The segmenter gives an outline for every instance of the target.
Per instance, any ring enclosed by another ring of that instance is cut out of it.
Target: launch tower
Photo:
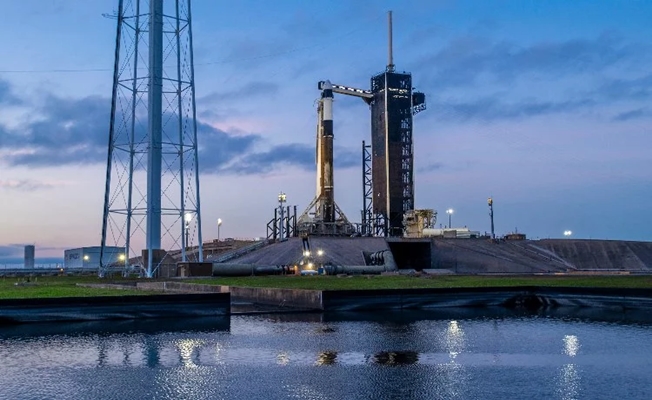
[[[380,224],[384,226],[385,236],[401,236],[403,232],[403,222],[404,214],[414,209],[414,184],[413,115],[425,108],[425,94],[413,91],[411,74],[395,72],[390,53],[390,61],[385,72],[379,74],[371,78],[371,90],[373,94],[373,100],[371,104],[372,192],[372,210]]]
[[[141,264],[149,278],[154,275],[165,253],[162,249],[180,249],[182,260],[202,260],[202,249],[194,72],[190,0],[119,0],[118,6],[115,57],[101,245],[100,260],[104,260],[103,253],[107,247],[117,246],[126,249],[120,262],[129,267],[142,254]],[[100,265],[100,276],[106,273],[113,265]]]
[[[371,78],[371,92],[373,96],[370,103],[371,113],[371,154],[363,142],[363,230],[368,232],[385,236],[402,236],[404,232],[404,216],[414,209],[414,179],[413,116],[426,108],[425,94],[413,91],[411,74],[406,72],[396,72],[393,57],[392,12],[388,13],[388,62],[385,71],[376,75]]]

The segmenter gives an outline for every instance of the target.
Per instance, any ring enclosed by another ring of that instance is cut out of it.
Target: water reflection
[[[320,366],[328,365],[332,365],[336,363],[337,355],[338,353],[334,351],[325,351],[319,353],[317,360],[315,364],[315,365]]]
[[[63,323],[35,323],[6,326],[0,326],[0,339],[37,337],[58,335],[77,336],[123,334],[150,334],[180,332],[202,332],[225,331],[230,330],[231,320],[229,316],[218,317],[185,318],[175,319],[171,318],[132,320],[98,321]]]
[[[392,366],[403,365],[416,364],[419,360],[419,353],[412,351],[394,351],[388,352],[384,351],[375,354],[372,358],[372,361],[377,364]]]
[[[465,366],[459,363],[457,357],[466,350],[466,344],[465,333],[459,320],[450,320],[447,324],[443,339],[443,348],[447,351],[449,362],[441,365],[439,371],[435,384],[439,387],[444,398],[466,398],[466,387],[468,379],[468,373]]]
[[[577,367],[573,364],[567,364],[562,367],[559,374],[559,392],[561,399],[566,400],[574,400],[580,398],[580,376]]]
[[[195,339],[183,339],[176,342],[176,347],[179,353],[181,364],[186,368],[196,368],[197,364],[194,358],[197,356],[196,351],[204,345],[204,341]]]
[[[277,355],[277,364],[280,365],[284,366],[288,364],[289,364],[290,360],[289,356],[287,352],[282,352]]]
[[[562,400],[574,400],[579,398],[581,386],[580,385],[580,376],[577,365],[570,363],[562,366],[559,373],[559,386],[558,391]],[[563,339],[563,353],[570,357],[576,357],[580,348],[579,338],[575,335],[565,335]]]
[[[564,353],[569,356],[572,357],[576,356],[580,346],[579,343],[578,337],[574,335],[565,335],[564,339]]]
[[[262,316],[232,316],[233,329],[144,333],[80,333],[0,338],[0,356],[3,372],[0,376],[0,397],[13,399],[48,398],[76,398],[97,400],[123,398],[191,399],[234,398],[402,398],[493,399],[516,398],[553,398],[560,399],[601,398],[607,393],[613,398],[643,398],[652,391],[652,368],[647,355],[652,352],[652,327],[596,323],[537,317],[489,319],[429,318],[436,314],[407,313],[400,322],[346,319],[339,321],[290,321],[267,320]]]
[[[458,354],[462,352],[464,349],[465,344],[464,333],[459,324],[457,320],[449,321],[446,333],[445,340],[445,347],[449,354],[452,362],[454,361]]]

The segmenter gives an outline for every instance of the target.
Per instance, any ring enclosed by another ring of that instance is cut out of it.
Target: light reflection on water
[[[607,323],[533,316],[488,318],[435,318],[427,313],[371,314],[314,316],[234,316],[228,321],[211,322],[192,329],[173,328],[116,330],[112,324],[94,324],[93,329],[65,332],[54,325],[55,334],[47,335],[48,326],[0,329],[0,398],[22,399],[33,398],[101,399],[144,398],[170,399],[257,398],[339,399],[346,398],[405,398],[488,399],[519,398],[563,399],[600,398],[607,392],[611,398],[648,398],[642,394],[652,392],[652,366],[647,356],[652,350],[651,325]]]

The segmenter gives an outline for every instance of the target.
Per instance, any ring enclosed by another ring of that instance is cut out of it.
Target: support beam
[[[148,124],[149,147],[148,158],[147,185],[147,212],[146,245],[148,252],[147,276],[152,277],[152,255],[154,250],[160,249],[161,245],[161,193],[162,159],[162,96],[163,82],[162,78],[163,66],[163,0],[150,0],[149,46],[149,65]]]

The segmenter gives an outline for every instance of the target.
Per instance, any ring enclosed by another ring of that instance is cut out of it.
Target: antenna
[[[393,43],[392,20],[392,13],[391,9],[388,13],[388,64],[386,68],[388,72],[394,72],[393,53]]]

